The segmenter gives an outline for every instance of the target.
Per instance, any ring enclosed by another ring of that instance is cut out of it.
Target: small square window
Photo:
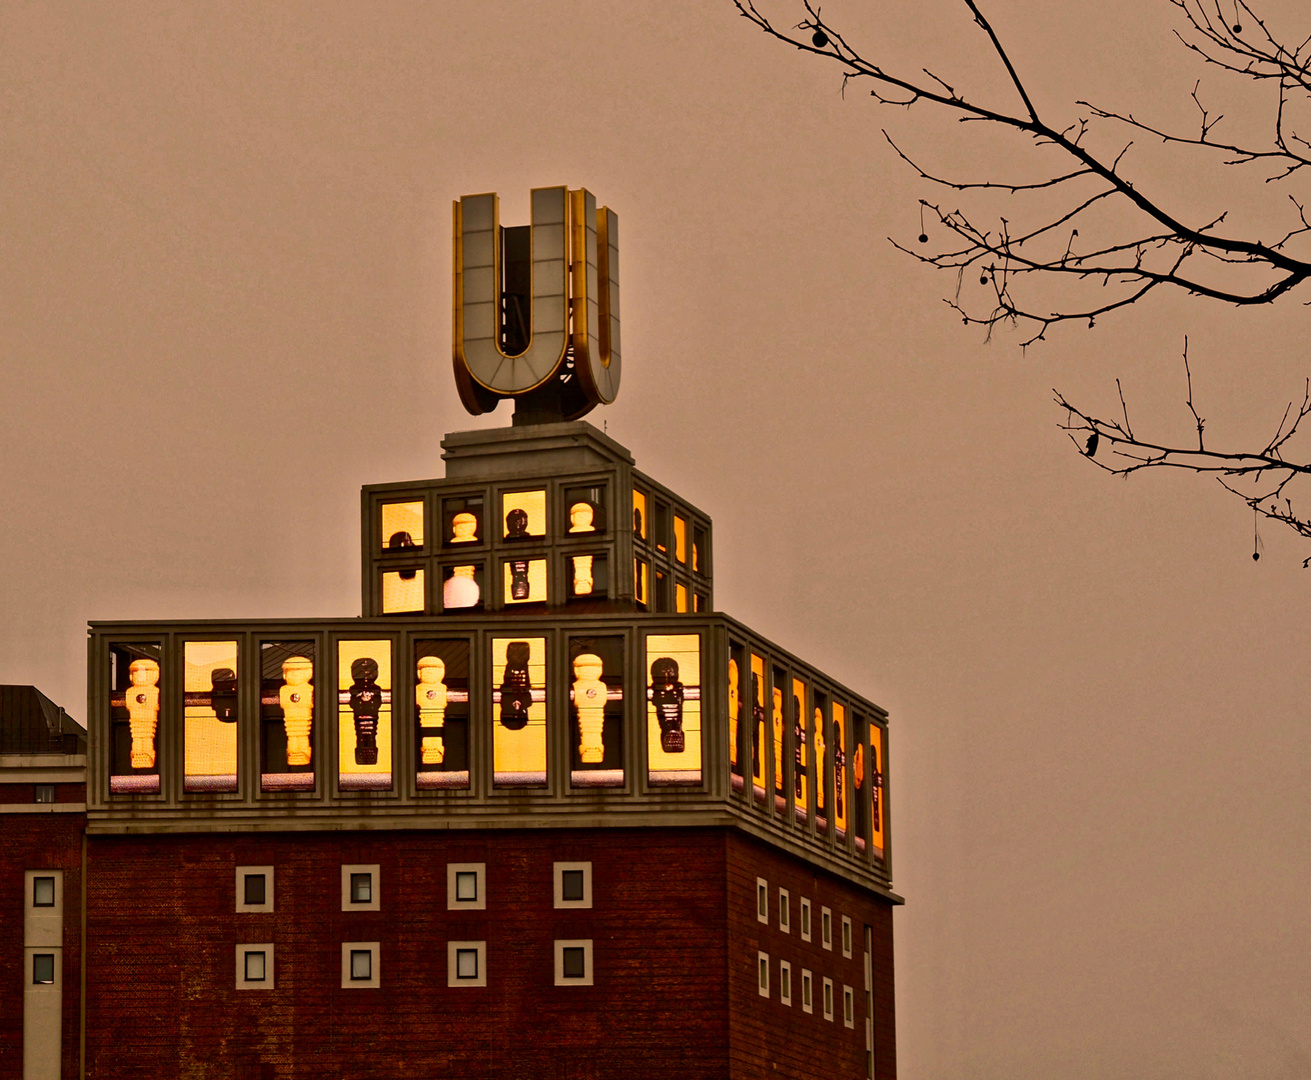
[[[274,866],[236,866],[235,871],[235,911],[241,913],[274,911],[275,891]]]
[[[767,953],[763,952],[758,952],[758,992],[760,996],[766,997],[770,997],[769,974],[769,957]]]
[[[55,784],[36,784],[34,787],[34,803],[55,803]]]
[[[486,910],[486,892],[485,863],[448,863],[447,867],[448,885],[448,910],[466,909],[471,910]]]
[[[832,950],[832,923],[831,912],[829,908],[823,906],[822,911],[821,929],[822,933],[822,948]]]
[[[778,894],[779,916],[779,931],[786,933],[790,933],[790,898],[788,890],[780,888]]]
[[[266,953],[261,950],[246,951],[244,958],[244,977],[247,982],[262,982],[266,980]]]
[[[379,911],[381,886],[380,877],[380,864],[348,864],[341,867],[342,911]]]
[[[554,882],[554,908],[589,908],[593,907],[592,892],[592,862],[555,862],[553,866]]]
[[[563,949],[562,962],[563,974],[565,978],[582,978],[585,974],[585,952],[582,947],[572,946]]]
[[[34,907],[55,907],[55,880],[53,876],[33,877],[33,898],[32,903]]]
[[[848,1028],[854,1028],[854,993],[850,986],[844,985],[843,990],[843,1004],[844,1026]]]
[[[244,943],[236,946],[236,960],[235,983],[236,989],[269,990],[274,989],[274,947],[272,943]]]
[[[825,977],[823,980],[823,1012],[825,1020],[830,1021],[834,1020],[834,992],[833,983],[830,978]]]
[[[811,904],[808,898],[802,897],[800,900],[800,935],[802,940],[808,942],[812,940],[811,929]]]
[[[780,961],[780,1000],[784,1005],[791,1006],[792,1002],[792,975],[790,963],[786,961]]]
[[[852,958],[853,952],[853,932],[852,923],[849,917],[842,916],[842,948],[843,956],[848,959]]]
[[[486,970],[485,941],[450,941],[448,945],[448,987],[467,986],[486,987]]]
[[[593,985],[593,944],[591,938],[577,940],[557,940],[554,944],[554,953],[555,985]]]
[[[803,968],[801,980],[802,1008],[805,1013],[813,1013],[813,981],[811,972]]]
[[[380,946],[378,942],[346,942],[341,945],[342,955],[342,988],[380,988]]]
[[[55,980],[55,954],[38,953],[33,955],[33,984],[44,985],[52,985]]]
[[[759,922],[768,923],[768,886],[766,880],[762,878],[757,878],[757,917]]]
[[[372,979],[372,955],[369,949],[353,949],[350,954],[350,977],[352,981],[366,981]]]

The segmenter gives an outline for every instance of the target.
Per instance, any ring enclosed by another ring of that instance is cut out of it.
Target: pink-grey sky
[[[444,432],[509,421],[509,407],[476,422],[460,409],[450,374],[450,202],[462,194],[498,190],[506,223],[525,221],[530,186],[585,185],[620,214],[625,376],[618,403],[589,417],[634,452],[640,467],[711,513],[716,525],[717,605],[890,709],[896,853],[898,1024],[902,1076],[926,1079],[1311,1077],[1311,741],[1302,635],[1311,547],[1269,525],[1253,564],[1251,515],[1207,480],[1149,475],[1114,481],[1070,451],[1049,388],[1109,413],[1119,375],[1134,407],[1183,439],[1190,430],[1178,353],[1187,331],[1199,406],[1217,440],[1264,438],[1310,369],[1301,303],[1241,313],[1167,297],[1021,353],[1011,333],[986,342],[940,303],[953,283],[893,251],[885,237],[914,238],[921,185],[890,153],[879,127],[941,164],[1006,161],[927,112],[879,109],[862,93],[841,94],[836,70],[764,39],[723,1],[487,3],[5,4],[0,18],[0,682],[33,683],[84,720],[84,624],[91,619],[358,615],[358,487],[440,474]],[[1181,119],[1199,71],[1173,39],[1167,2],[987,3],[1042,104],[1073,120],[1075,98]],[[854,40],[992,87],[981,43],[957,0],[825,4]],[[1242,196],[1203,168],[1158,163],[1145,147],[1140,173],[1198,215]],[[1292,0],[1267,9],[1299,42],[1311,28]]]

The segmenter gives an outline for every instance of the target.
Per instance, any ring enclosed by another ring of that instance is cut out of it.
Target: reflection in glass
[[[498,786],[540,786],[546,784],[546,638],[534,637],[523,639],[494,638],[491,643],[494,715],[493,751],[494,784]]]
[[[792,683],[794,758],[794,770],[793,785],[795,810],[798,820],[804,821],[807,817],[810,782],[807,774],[808,764],[808,747],[806,717],[807,688],[803,681],[794,678]]]
[[[538,559],[506,560],[502,563],[503,577],[504,600],[507,605],[526,603],[538,603],[547,601],[547,564],[544,558]]]
[[[468,788],[469,782],[468,734],[469,710],[469,642],[465,639],[416,642],[416,676],[415,699],[418,747],[416,784],[419,789]]]
[[[482,607],[482,564],[471,564],[444,567],[442,596],[443,600],[443,610],[474,609]]]
[[[156,644],[124,644],[110,646],[109,653],[111,750],[110,763],[110,792],[115,793],[159,793],[160,785],[157,757],[157,740],[160,706],[160,647]]]
[[[391,696],[392,680],[391,641],[383,640],[343,640],[338,643],[338,725],[339,787],[343,790],[387,790],[391,788],[392,754]]]
[[[675,610],[679,613],[686,613],[688,610],[688,590],[684,584],[678,583],[676,586],[676,595]]]
[[[693,531],[691,558],[691,566],[693,571],[700,573],[705,573],[703,561],[706,550],[706,537],[705,530],[698,526],[694,526]]]
[[[751,751],[752,776],[754,797],[759,802],[765,802],[766,788],[765,761],[769,753],[765,701],[765,677],[764,660],[760,655],[751,654],[751,706],[752,710]]]
[[[662,552],[667,551],[669,532],[669,508],[667,504],[657,499],[652,499],[653,514],[651,525],[651,541],[657,549]]]
[[[623,760],[623,637],[573,637],[569,644],[573,680],[570,689],[571,712],[570,717],[571,783],[575,787],[622,786],[624,781]]]
[[[502,513],[505,525],[503,536],[508,543],[546,536],[546,497],[544,489],[502,494]]]
[[[315,781],[312,759],[315,642],[311,641],[294,642],[261,642],[260,736],[261,746],[261,790],[266,791],[313,790]]]
[[[425,606],[424,585],[424,571],[420,569],[410,569],[384,572],[382,576],[382,609],[385,614],[411,612],[422,612]]]
[[[381,507],[381,536],[384,550],[391,551],[422,547],[424,543],[424,504],[422,500],[401,502],[383,503]]]
[[[649,782],[653,784],[700,784],[702,768],[700,698],[700,635],[652,635],[646,637],[646,669],[649,673],[647,727]]]
[[[183,644],[184,663],[184,790],[191,792],[229,792],[237,790],[237,641],[188,641]]]

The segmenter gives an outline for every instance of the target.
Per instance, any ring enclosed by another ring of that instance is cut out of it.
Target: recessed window
[[[854,1028],[854,992],[850,986],[843,985],[843,1006],[844,1026],[848,1028]]]
[[[346,864],[341,867],[342,911],[380,911],[380,864]]]
[[[778,893],[779,915],[779,928],[781,932],[790,933],[790,898],[788,890],[780,888]]]
[[[33,984],[44,985],[52,985],[55,980],[55,954],[38,953],[33,955]]]
[[[554,907],[559,908],[589,908],[593,907],[592,896],[592,862],[555,862],[553,866],[554,876]]]
[[[852,923],[849,917],[842,916],[842,948],[843,956],[848,959],[852,958],[853,952],[853,932]]]
[[[768,923],[768,886],[766,880],[762,878],[757,878],[757,917],[759,922]]]
[[[573,940],[558,940],[554,942],[555,964],[555,985],[593,985],[593,956],[592,939],[577,939]]]
[[[802,940],[808,942],[812,940],[811,927],[811,904],[809,898],[803,897],[800,900],[800,935]]]
[[[34,803],[55,803],[55,784],[36,784],[34,787]]]
[[[484,910],[486,906],[486,892],[485,863],[450,863],[448,867],[448,909]]]
[[[792,1002],[792,973],[790,963],[786,961],[780,961],[780,1000],[784,1005],[791,1006]]]
[[[378,988],[380,984],[380,946],[378,942],[347,942],[342,944],[342,988]]]
[[[802,1008],[805,1013],[813,1013],[813,980],[811,972],[807,969],[803,969],[801,979]]]
[[[822,948],[832,950],[832,920],[830,908],[824,907],[822,909],[821,927],[822,935]]]
[[[830,978],[825,977],[823,980],[823,1011],[824,1019],[830,1021],[834,1020],[834,992],[833,983]]]
[[[448,987],[462,986],[486,987],[486,941],[450,941],[448,945]]]
[[[33,877],[33,896],[32,903],[34,907],[55,907],[55,880],[53,876]]]
[[[763,952],[758,952],[758,992],[760,996],[769,997],[770,993],[769,978],[769,957],[767,953]]]
[[[578,901],[583,899],[584,893],[584,875],[582,870],[567,870],[562,872],[561,879],[561,898],[565,901]]]
[[[236,866],[235,871],[235,911],[239,913],[260,912],[270,912],[274,911],[275,889],[274,866]]]
[[[274,947],[272,943],[244,943],[236,946],[236,963],[235,980],[236,990],[249,989],[254,990],[274,988]]]

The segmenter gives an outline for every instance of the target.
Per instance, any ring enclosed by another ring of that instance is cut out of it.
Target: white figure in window
[[[594,585],[592,555],[579,555],[572,558],[573,569],[574,595],[581,596],[591,595]],[[570,507],[570,523],[569,533],[573,534],[594,532],[594,509],[588,501],[578,501]]]
[[[310,741],[313,712],[312,662],[304,657],[292,656],[282,662],[284,684],[279,690],[279,701],[284,717],[284,729],[286,737],[286,758],[288,767],[310,765],[312,751]]]
[[[129,715],[129,725],[132,741],[130,761],[133,768],[154,768],[156,755],[155,745],[159,708],[159,664],[154,660],[142,658],[132,662],[129,669],[130,686],[125,694],[125,702]]]
[[[419,659],[417,663],[418,684],[416,688],[416,702],[419,713],[419,724],[423,735],[421,745],[421,759],[424,764],[441,764],[444,760],[444,715],[447,703],[447,688],[444,681],[445,671],[444,662],[438,657],[426,656]]]
[[[604,757],[603,729],[606,687],[602,680],[603,664],[599,656],[583,652],[573,660],[575,679],[573,686],[573,701],[578,713],[579,727],[579,757],[582,764],[600,764]]]
[[[475,578],[475,566],[454,566],[452,576],[443,583],[443,609],[475,608],[480,600],[480,588]],[[454,515],[452,521],[453,543],[463,544],[477,542],[477,518],[473,513],[462,512]]]

